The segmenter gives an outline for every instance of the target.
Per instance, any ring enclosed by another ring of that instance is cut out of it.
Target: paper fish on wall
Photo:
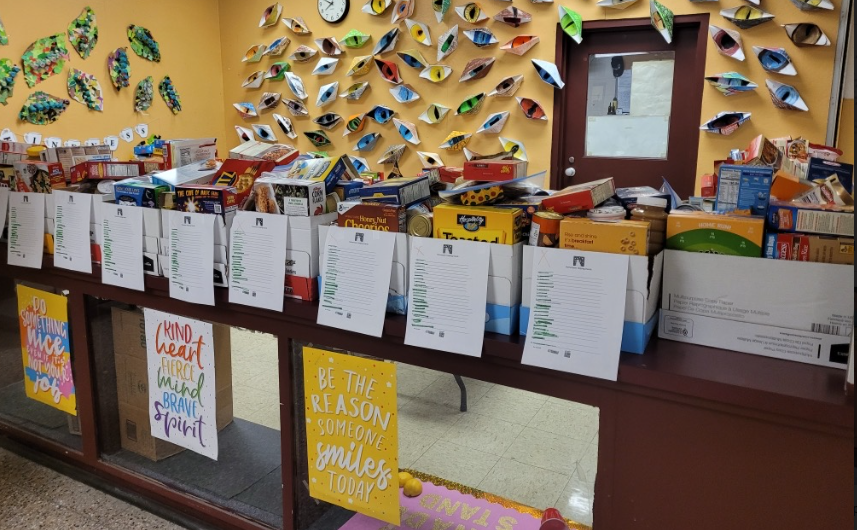
[[[260,19],[259,26],[260,28],[265,27],[269,27],[275,25],[279,20],[282,13],[282,4],[276,3],[265,9]]]
[[[368,161],[364,158],[355,156],[347,155],[352,165],[358,173],[370,171],[370,167],[368,165]]]
[[[793,4],[800,9],[806,11],[818,10],[822,9],[827,10],[833,10],[835,5],[829,0],[792,0]]]
[[[442,34],[438,42],[437,61],[440,61],[454,52],[458,44],[458,25],[456,24],[446,32]]]
[[[362,7],[362,12],[375,16],[379,16],[383,14],[391,4],[391,0],[370,0]]]
[[[789,38],[795,45],[800,47],[811,46],[830,46],[831,42],[828,36],[823,32],[819,26],[813,23],[800,23],[796,24],[787,24],[782,26],[785,30]]]
[[[340,60],[335,58],[322,57],[318,62],[314,68],[312,72],[313,75],[331,75],[335,70]]]
[[[457,108],[455,114],[458,115],[465,115],[477,113],[485,99],[484,93],[480,93],[469,97],[462,102]]]
[[[561,5],[558,5],[559,24],[563,31],[574,40],[578,44],[582,42],[582,20],[580,15],[576,12],[568,8]]]
[[[354,58],[347,72],[347,76],[357,76],[364,75],[370,71],[373,61],[374,56],[370,55],[360,56]]]
[[[524,24],[531,22],[532,16],[527,12],[516,7],[508,7],[498,12],[494,17],[495,20],[516,28]]]
[[[490,115],[477,130],[476,133],[479,134],[488,133],[497,134],[501,132],[510,115],[509,111],[502,111]]]
[[[488,93],[488,96],[506,97],[510,97],[514,95],[520,87],[524,79],[524,75],[517,75],[505,78],[498,83],[492,91]]]
[[[455,8],[456,12],[461,19],[471,24],[478,24],[488,19],[488,16],[484,12],[480,4],[475,2],[470,2],[466,4]]]
[[[287,117],[286,117],[276,113],[272,115],[275,121],[281,129],[289,138],[293,139],[297,138],[297,134],[292,124],[291,120]]]
[[[270,67],[266,73],[265,72],[264,78],[273,81],[279,81],[285,79],[285,74],[291,70],[291,68],[288,62],[282,61],[284,62],[278,62],[272,63]]]
[[[596,5],[599,7],[607,8],[620,9],[625,9],[636,2],[638,0],[599,0]]]
[[[532,59],[532,63],[541,80],[557,89],[562,89],[565,85],[564,81],[561,78],[556,65],[547,61]]]
[[[414,40],[419,43],[426,46],[431,46],[432,42],[428,26],[420,22],[409,19],[405,20],[409,33]]]
[[[370,110],[365,115],[377,123],[382,125],[388,123],[392,119],[395,114],[394,110],[382,105],[377,105]]]
[[[16,77],[21,70],[19,66],[8,59],[0,59],[0,101],[3,105],[7,105],[7,99],[12,96]]]
[[[444,142],[438,148],[453,151],[461,151],[469,142],[472,135],[461,131],[452,131],[446,138]]]
[[[291,41],[287,36],[283,36],[278,38],[273,41],[267,46],[266,50],[262,55],[269,56],[278,56],[282,55],[290,43]]]
[[[796,89],[792,86],[768,79],[766,82],[766,86],[770,94],[773,104],[778,108],[790,110],[807,111],[809,110],[807,105]]]
[[[315,147],[325,147],[332,144],[331,140],[323,130],[314,130],[312,131],[307,131],[303,133],[310,141]]]
[[[416,0],[397,0],[391,17],[391,23],[395,24],[401,21],[409,18],[414,14]]]
[[[353,150],[361,152],[371,151],[375,146],[377,142],[382,136],[378,133],[369,133],[360,138],[353,148]]]
[[[24,78],[27,84],[31,88],[40,82],[62,71],[65,61],[69,59],[69,55],[65,45],[65,36],[61,33],[37,40],[28,47],[22,56],[22,63]]]
[[[247,102],[242,102],[240,103],[234,103],[233,106],[242,118],[246,119],[258,116],[258,112],[253,103]]]
[[[281,100],[281,94],[276,92],[265,92],[260,99],[258,107],[259,111],[263,110],[267,110],[273,108],[277,106]]]
[[[516,159],[524,161],[528,161],[527,152],[523,143],[509,138],[500,137],[499,141],[502,147],[503,151],[511,155]]]
[[[422,168],[430,168],[441,167],[445,165],[441,157],[437,153],[429,152],[417,151],[416,153],[420,160]]]
[[[115,89],[119,90],[130,86],[130,77],[131,71],[126,48],[120,47],[111,52],[108,56],[108,68],[111,81]],[[2,83],[2,88],[12,88],[6,86],[10,80],[6,79],[7,75],[2,75],[6,83]]]
[[[343,119],[338,113],[329,112],[317,117],[312,120],[312,121],[326,130],[330,130],[336,127]]]
[[[378,161],[379,164],[397,164],[403,155],[406,149],[406,144],[396,144],[387,148],[387,149],[381,156]],[[389,176],[392,178],[392,175]]]
[[[413,87],[407,84],[401,84],[390,89],[389,90],[398,103],[410,103],[420,99],[420,95],[413,89]]]
[[[265,78],[265,71],[256,71],[246,78],[242,83],[242,88],[248,88],[252,89],[259,88]]]
[[[350,100],[359,100],[365,92],[370,86],[369,82],[362,82],[353,84],[347,88],[341,93],[339,97]]]
[[[167,106],[171,110],[173,114],[178,114],[182,109],[180,96],[175,87],[170,77],[166,75],[159,84],[159,93]],[[99,88],[99,94],[100,92],[100,86]]]
[[[94,75],[86,73],[75,68],[71,68],[67,78],[67,88],[69,96],[74,100],[84,105],[90,110],[103,111],[103,96],[100,84]]]
[[[295,34],[301,36],[305,35],[309,35],[312,33],[308,26],[305,22],[302,17],[288,18],[283,17],[282,22]]]
[[[87,5],[81,12],[69,25],[67,29],[68,39],[72,46],[78,53],[82,59],[86,59],[97,44],[99,34],[94,11]]]
[[[486,28],[477,28],[464,31],[465,36],[478,47],[480,48],[496,44],[499,42],[498,40],[490,30]]]
[[[317,54],[316,50],[308,46],[304,45],[300,45],[289,57],[290,60],[301,63],[307,62]]]
[[[288,87],[297,98],[304,100],[308,98],[303,81],[296,73],[290,72],[286,72],[284,75]]]
[[[384,80],[394,84],[401,84],[402,80],[400,76],[397,64],[390,61],[384,61],[386,60],[376,58],[375,63],[381,76]]]
[[[275,142],[278,140],[273,130],[269,125],[263,124],[252,124],[251,126],[254,132],[259,138],[260,140],[268,142]]]
[[[784,48],[770,48],[758,46],[753,46],[753,50],[757,57],[763,68],[767,71],[783,75],[796,76],[797,72],[788,54]]]
[[[730,135],[750,119],[752,113],[746,112],[735,112],[728,111],[718,113],[715,117],[709,120],[702,125],[699,129],[707,132],[724,135]]]
[[[18,114],[19,119],[35,125],[43,125],[55,122],[58,117],[67,109],[70,104],[69,100],[58,98],[41,91],[36,91],[28,96]]]
[[[7,45],[9,41],[8,40],[8,34],[2,21],[1,19],[0,21],[0,45]]]
[[[729,20],[738,27],[742,29],[748,29],[763,23],[768,22],[774,19],[774,15],[755,7],[743,5],[738,7],[720,10],[720,15]]]
[[[709,25],[709,32],[719,53],[726,56],[744,62],[745,56],[743,49],[741,36],[737,31],[721,28],[714,25]]]
[[[353,28],[341,39],[340,44],[348,48],[355,49],[363,47],[371,38],[371,36]]]
[[[658,31],[667,43],[672,43],[674,26],[674,15],[672,11],[656,0],[650,0],[650,18],[652,26]]]
[[[127,29],[127,34],[132,50],[141,58],[154,62],[160,62],[161,56],[158,42],[153,37],[150,31],[144,27],[136,25],[129,25]]]
[[[267,48],[266,44],[261,44],[259,45],[255,45],[249,48],[246,52],[242,62],[252,63],[259,62]]]
[[[534,46],[540,42],[540,38],[535,35],[519,35],[501,46],[500,49],[518,56],[522,56]]]
[[[296,117],[308,116],[309,112],[305,105],[302,101],[283,98],[282,101],[284,105],[291,114]]]
[[[377,42],[373,50],[373,55],[381,55],[389,52],[394,51],[399,35],[400,31],[398,27],[395,27],[383,35]]]
[[[245,142],[255,140],[255,135],[252,129],[236,125],[234,128],[239,138],[239,142]]]
[[[398,52],[397,54],[407,66],[421,70],[425,69],[429,64],[419,51],[414,49]]]
[[[736,72],[727,72],[707,77],[706,76],[705,80],[723,94],[729,96],[736,94],[755,90],[758,86],[740,73]]]
[[[448,11],[451,6],[451,0],[432,0],[432,9],[434,10],[436,17],[438,23],[442,22],[445,15]]]
[[[338,94],[339,81],[334,82],[320,87],[316,102],[316,106],[323,107],[335,101]]]
[[[343,136],[362,131],[365,126],[367,118],[365,113],[361,113],[352,116],[347,119],[345,129]]]
[[[433,103],[417,118],[429,124],[435,124],[441,121],[446,116],[450,109],[442,105],[435,103]]]
[[[421,78],[427,79],[435,83],[438,83],[448,78],[452,71],[452,68],[446,65],[430,65],[423,70],[420,74]]]
[[[490,57],[486,58],[477,58],[469,61],[465,66],[459,79],[459,82],[464,82],[484,78],[489,72],[493,66],[495,59],[494,57]]]
[[[518,97],[517,100],[520,107],[524,114],[528,119],[539,120],[548,120],[545,110],[544,109],[537,100]]]
[[[394,118],[393,121],[395,127],[404,140],[415,145],[421,144],[417,131],[416,125],[412,123]]]
[[[154,85],[152,76],[148,76],[140,81],[135,88],[135,111],[140,112],[146,111],[150,108],[153,101],[154,89]]]
[[[315,39],[315,43],[319,50],[324,54],[330,56],[337,56],[343,53],[342,49],[340,45],[334,37],[327,37],[323,38]]]

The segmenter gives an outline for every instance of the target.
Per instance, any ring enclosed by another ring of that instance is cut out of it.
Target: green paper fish
[[[560,5],[558,7],[559,23],[564,32],[572,38],[578,44],[582,42],[582,18],[578,13],[565,7]]]
[[[456,115],[464,115],[474,113],[478,111],[485,98],[485,93],[479,93],[479,94],[472,96],[465,100],[460,104],[456,110]]]
[[[363,46],[370,40],[371,36],[352,28],[342,39],[340,43],[341,44],[346,47],[355,49]]]

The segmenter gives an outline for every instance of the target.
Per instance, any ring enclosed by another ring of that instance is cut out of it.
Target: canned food
[[[326,199],[325,208],[325,213],[332,213],[338,211],[338,205],[340,201],[339,195],[334,192],[327,195]]]
[[[417,212],[408,216],[407,227],[407,234],[418,237],[432,237],[433,231],[433,213]]]
[[[625,220],[627,211],[623,206],[606,206],[589,210],[587,217],[593,220],[602,221],[612,221]]]
[[[538,211],[532,216],[529,240],[529,245],[533,246],[548,247],[556,247],[558,243],[559,239],[560,221],[565,217],[554,212],[542,211]]]

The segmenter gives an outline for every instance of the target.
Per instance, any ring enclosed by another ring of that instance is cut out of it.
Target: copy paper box
[[[542,201],[542,207],[546,210],[562,214],[591,209],[597,206],[613,196],[615,190],[613,177],[606,178],[568,187],[553,194]]]
[[[511,180],[522,177],[527,176],[527,162],[520,160],[479,160],[477,161],[465,161],[463,168],[463,175],[465,180],[474,181],[482,181],[499,182]]]
[[[518,330],[521,301],[521,293],[522,259],[525,246],[522,242],[512,245],[490,245],[490,250],[486,304],[486,315],[485,330],[492,332],[508,335],[514,334]]]
[[[854,218],[853,207],[841,207],[830,205],[800,204],[778,201],[771,201],[767,218],[768,226],[777,231],[792,232],[799,232],[854,237]]]
[[[162,237],[161,224],[161,212],[157,209],[147,208],[143,210],[143,236],[158,238]]]
[[[764,219],[760,217],[752,217],[692,211],[673,211],[667,219],[666,247],[673,250],[753,257],[761,256],[764,233]]]
[[[600,222],[582,218],[565,218],[560,223],[559,248],[643,256],[647,254],[649,241],[650,223],[643,221],[624,220],[615,222]]]
[[[492,206],[468,206],[449,204],[438,204],[433,211],[434,238],[455,240],[459,239],[466,240],[512,245],[522,240],[523,212],[519,209],[511,209]]]

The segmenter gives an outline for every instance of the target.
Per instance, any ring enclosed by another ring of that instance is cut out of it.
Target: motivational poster
[[[218,443],[216,417],[213,324],[146,308],[144,312],[147,350],[149,390],[149,411],[152,436],[175,444],[216,460],[218,456]]]
[[[28,397],[73,415],[77,415],[75,386],[72,373],[67,306],[67,301],[65,297],[18,284],[17,289],[19,324],[21,333],[22,353],[25,376],[25,390]]]
[[[396,371],[395,364],[305,347],[303,353],[309,487],[310,496],[397,526],[400,521],[398,475],[398,438],[396,392]]]

